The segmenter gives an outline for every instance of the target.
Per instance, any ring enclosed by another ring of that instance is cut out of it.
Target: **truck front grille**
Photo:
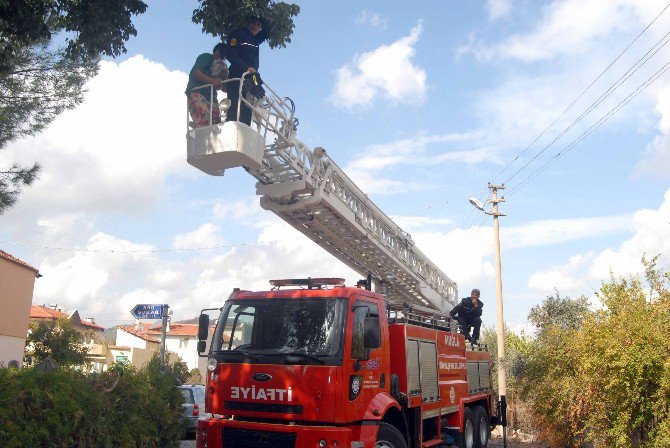
[[[223,442],[223,448],[295,448],[296,437],[295,433],[276,432],[234,428],[222,428]]]
[[[227,410],[229,410],[263,412],[289,414],[303,414],[303,407],[300,405],[290,405],[267,403],[237,402],[238,401],[226,401],[223,407]]]

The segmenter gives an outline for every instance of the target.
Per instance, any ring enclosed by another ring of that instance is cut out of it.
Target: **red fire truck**
[[[483,346],[467,344],[447,314],[458,302],[457,285],[415,246],[413,239],[376,206],[320,147],[312,150],[296,138],[295,104],[265,84],[266,97],[253,101],[240,93],[240,101],[254,112],[251,125],[235,121],[187,129],[188,162],[209,175],[222,175],[226,169],[241,167],[258,180],[256,187],[262,207],[272,212],[365,278],[357,287],[345,287],[342,279],[297,279],[272,281],[273,290],[258,292],[235,290],[219,311],[215,333],[208,341],[209,315],[201,314],[198,351],[208,358],[206,410],[212,417],[198,421],[197,446],[203,448],[423,448],[453,443],[469,448],[486,447],[492,425],[502,422],[491,382],[491,358]],[[241,106],[222,103],[221,108]]]
[[[342,279],[272,280],[275,290],[258,292],[235,290],[222,308],[208,354],[207,411],[215,415],[198,423],[197,447],[271,448],[315,447],[392,448],[441,446],[448,440],[467,448],[487,447],[492,419],[496,421],[497,407],[491,383],[491,363],[489,354],[479,345],[466,344],[464,337],[453,330],[443,316],[417,306],[388,304],[383,295],[358,287],[344,287]],[[206,340],[210,320],[207,314],[201,314],[201,337]]]

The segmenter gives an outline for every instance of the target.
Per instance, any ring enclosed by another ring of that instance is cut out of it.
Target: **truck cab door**
[[[343,397],[345,413],[351,420],[361,419],[372,399],[380,392],[388,389],[389,378],[383,367],[388,364],[384,354],[384,346],[387,340],[385,333],[381,331],[381,324],[383,320],[379,313],[379,308],[376,303],[361,299],[354,299],[350,304],[351,313],[350,342],[345,358],[349,375],[345,380],[349,388],[348,396]],[[370,333],[376,331],[378,336],[376,346],[367,346],[375,337],[370,337]],[[366,329],[369,334],[366,338]]]

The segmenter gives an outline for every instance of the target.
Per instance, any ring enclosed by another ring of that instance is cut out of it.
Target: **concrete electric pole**
[[[506,380],[505,357],[505,344],[502,289],[502,272],[500,244],[499,217],[507,215],[499,212],[498,204],[505,201],[504,197],[498,198],[498,190],[504,190],[504,185],[496,185],[489,183],[488,186],[492,193],[491,198],[486,202],[492,204],[492,209],[488,211],[484,209],[484,205],[475,198],[469,199],[472,205],[488,214],[493,216],[494,232],[494,254],[497,276],[496,287],[497,309],[497,355],[499,403],[503,429],[503,443],[506,448],[506,428],[507,424],[506,411],[507,406],[506,399]]]

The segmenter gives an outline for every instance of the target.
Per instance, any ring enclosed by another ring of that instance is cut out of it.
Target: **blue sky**
[[[296,101],[300,139],[311,148],[322,146],[385,212],[412,235],[418,246],[459,284],[461,297],[474,287],[482,289],[486,324],[495,323],[492,221],[472,208],[466,198],[475,195],[484,198],[487,181],[508,182],[502,220],[503,272],[506,321],[522,329],[529,309],[557,288],[563,295],[593,295],[611,271],[627,275],[639,272],[641,256],[661,254],[661,263],[667,267],[670,250],[670,77],[660,76],[585,139],[519,189],[518,185],[602,118],[670,61],[665,35],[670,25],[669,8],[622,54],[624,50],[667,5],[664,0],[561,1],[491,0],[484,1],[364,2],[302,2],[291,45],[283,49],[261,48],[261,73],[269,86]],[[269,278],[308,276],[345,276],[352,283],[357,276],[258,205],[253,179],[245,171],[228,171],[223,178],[208,177],[189,166],[185,159],[185,88],[187,74],[199,52],[210,51],[216,42],[189,19],[197,3],[184,0],[148,1],[148,12],[135,20],[139,35],[128,42],[125,57],[102,62],[99,76],[90,81],[84,105],[62,116],[40,135],[12,143],[0,156],[0,163],[41,161],[43,176],[0,221],[0,248],[36,266],[44,276],[36,282],[34,303],[59,304],[110,325],[131,321],[129,310],[137,303],[170,303],[177,319],[194,316],[201,308],[220,305],[232,288],[265,289]],[[563,112],[600,74],[604,73],[563,116]],[[650,49],[659,50],[640,67],[636,64]],[[610,95],[590,111],[590,107],[610,88]],[[528,167],[512,175],[546,147]]]

